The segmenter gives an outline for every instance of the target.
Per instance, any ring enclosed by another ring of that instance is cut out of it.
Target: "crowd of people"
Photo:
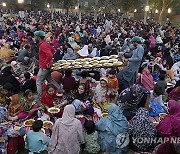
[[[82,14],[82,21],[79,21],[78,15],[72,14],[54,13],[53,20],[49,12],[28,13],[22,18],[18,15],[11,17],[3,17],[1,14],[0,29],[0,121],[0,154],[30,153],[69,154],[77,154],[81,153],[88,154],[108,153],[112,154],[133,153],[176,154],[180,153],[180,143],[171,142],[171,138],[176,138],[180,137],[180,29],[173,26],[169,23],[163,26],[159,24],[150,22],[145,24],[141,21],[137,21],[128,19],[112,14],[99,15],[96,22],[91,14]],[[118,60],[123,62],[122,66],[118,67],[82,69],[68,69],[52,70],[53,64],[60,60],[71,60],[107,56],[118,55]],[[53,122],[53,126],[49,129],[50,133],[47,134],[41,131],[43,124],[46,120]],[[35,121],[28,132],[22,122],[28,119],[34,119]],[[61,109],[57,114],[48,113],[51,106]],[[154,140],[159,138],[167,142],[143,142],[148,139]],[[15,128],[19,125],[19,129]],[[142,138],[142,142],[138,140]]]

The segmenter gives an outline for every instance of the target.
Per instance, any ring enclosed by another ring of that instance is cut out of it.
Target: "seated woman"
[[[169,115],[167,116],[162,120],[161,121],[156,127],[157,130],[159,135],[163,137],[168,137],[173,136],[180,137],[180,111],[179,113],[180,109],[180,104],[177,102],[173,100],[170,100],[168,103],[168,109]]]
[[[162,137],[180,137],[180,104],[177,102],[173,100],[170,100],[168,103],[168,109],[169,115],[168,115],[163,119],[160,122],[156,127],[158,134]],[[180,145],[176,144],[176,145],[169,142],[167,142],[165,143],[160,145],[156,150],[156,154],[169,154],[173,152],[173,154],[177,154],[180,153],[176,150],[180,149]]]
[[[146,91],[143,89],[142,88],[140,85],[134,84],[132,87],[128,88],[121,92],[119,96],[119,100],[117,104],[119,105],[122,110],[124,115],[127,119],[128,121],[132,119],[135,115],[136,112],[138,108],[139,103],[140,103],[142,98]]]
[[[42,110],[42,106],[39,104],[38,104],[33,95],[32,91],[28,89],[28,91],[27,89],[24,93],[24,98],[21,99],[21,102],[23,107],[23,111],[18,114],[18,115],[13,117],[9,117],[9,119],[15,121],[13,120],[22,119],[26,119],[32,117],[38,110]]]
[[[23,139],[24,133],[23,128],[17,131],[12,128],[15,127],[10,125],[4,124],[4,123],[8,121],[8,117],[7,110],[6,108],[0,107],[0,154],[15,154],[16,152],[20,152],[20,151],[24,150],[25,145],[24,138]]]
[[[10,97],[11,101],[9,106],[8,109],[8,115],[12,117],[14,117],[18,115],[19,113],[23,111],[23,108],[21,104],[20,103],[19,97],[18,94],[16,94]]]
[[[13,95],[12,94],[11,89],[13,89],[12,85],[10,83],[6,83],[4,86],[0,87],[0,107],[8,107],[8,106],[10,102],[10,97],[7,96]]]
[[[162,98],[163,94],[163,90],[159,85],[155,85],[154,88],[154,90],[149,93],[151,93],[150,96],[150,106],[154,106],[153,108],[155,109],[154,107],[157,106],[159,107],[157,108],[156,109],[159,109],[159,111],[158,110],[154,111],[156,110],[152,111],[155,112],[149,115],[153,116],[157,116],[159,114],[158,112],[167,112],[167,110],[166,106],[165,106]]]
[[[67,103],[65,96],[63,94],[59,94],[58,91],[53,84],[48,84],[46,87],[46,89],[43,94],[41,100],[42,103],[45,107],[45,113],[47,113],[47,110],[52,107],[56,107],[60,108],[65,106]],[[57,115],[59,117],[61,117],[63,112],[63,108]]]
[[[4,68],[2,72],[3,72],[3,75],[0,76],[0,85],[2,85],[2,86],[6,84],[7,83],[8,83],[12,84],[13,88],[13,92],[16,94],[19,93],[20,89],[20,84],[18,80],[13,76],[13,70],[11,66],[8,66]]]
[[[120,146],[116,141],[119,134],[127,135],[128,131],[128,123],[125,117],[120,109],[117,105],[113,104],[112,105],[108,107],[108,114],[110,114],[106,117],[101,119],[100,120],[96,125],[96,127],[99,133],[99,137],[101,148],[101,149],[103,152],[107,152],[111,154],[117,154],[122,153],[122,150]],[[119,138],[120,141],[123,138]],[[122,142],[121,144],[123,144]]]
[[[48,149],[48,153],[51,154],[77,154],[80,152],[80,148],[81,144],[84,144],[84,140],[82,124],[81,123],[78,119],[74,118],[75,116],[75,109],[73,105],[67,105],[64,109],[63,115],[62,118],[58,119],[55,123],[52,130],[52,134]]]
[[[102,112],[106,110],[107,110],[108,98],[109,100],[108,91],[108,82],[107,78],[101,78],[99,84],[96,86],[93,98],[99,107],[101,108]]]
[[[142,73],[138,76],[137,81],[137,83],[141,85],[141,86],[147,90],[153,90],[154,86],[153,78],[148,68],[144,68],[142,71]]]
[[[180,79],[176,84],[174,88],[173,86],[173,90],[168,94],[168,100],[171,100],[172,99],[176,101],[180,101]]]
[[[78,113],[82,113],[86,115],[93,115],[94,111],[94,110],[91,103],[92,101],[92,95],[86,91],[85,85],[84,84],[80,84],[77,90],[74,91],[76,92],[72,92],[72,93],[69,99],[68,99],[70,104],[71,102],[74,106],[77,114]]]
[[[137,111],[135,117],[130,121],[128,122],[130,123],[129,126],[130,144],[130,148],[135,151],[143,151],[143,152],[151,150],[152,147],[153,149],[153,144],[150,142],[151,143],[145,142],[146,143],[142,142],[143,143],[138,142],[138,139],[142,139],[142,138],[146,139],[148,138],[153,139],[155,138],[157,133],[155,128],[152,122],[150,121],[149,116],[148,110],[149,106],[149,95],[148,93],[144,95],[140,103],[139,102],[139,107],[140,107]]]

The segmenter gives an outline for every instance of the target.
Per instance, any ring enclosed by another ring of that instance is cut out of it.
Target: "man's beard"
[[[38,40],[34,40],[36,41],[35,44],[38,45],[39,45],[39,40],[37,39]]]

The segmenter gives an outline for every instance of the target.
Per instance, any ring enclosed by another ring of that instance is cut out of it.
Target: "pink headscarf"
[[[143,69],[141,77],[141,79],[140,83],[142,87],[148,90],[153,90],[154,86],[153,78],[150,72],[146,67],[145,69]]]
[[[180,111],[179,113],[180,109],[180,103],[177,102],[173,100],[170,100],[168,103],[168,107],[169,115],[164,118],[156,127],[157,130],[159,134],[163,137],[172,137],[170,136],[180,137]]]
[[[156,40],[155,40],[154,36],[151,35],[150,38],[150,43],[149,47],[150,49],[154,47],[155,43]]]
[[[72,125],[75,119],[75,109],[73,105],[67,105],[64,109],[63,115],[61,119],[59,120],[60,122],[61,123],[65,125],[69,125],[68,126]]]

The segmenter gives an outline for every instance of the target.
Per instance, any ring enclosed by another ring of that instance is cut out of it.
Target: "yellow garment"
[[[80,35],[77,33],[76,32],[74,38],[75,36],[75,41],[78,42],[80,42]]]
[[[6,45],[0,49],[0,58],[5,59],[3,60],[7,60],[11,59],[12,55],[13,57],[13,51],[8,47],[10,46]]]
[[[167,70],[166,73],[171,79],[172,80],[174,80],[174,74],[172,70]]]
[[[74,53],[77,54],[77,53],[80,49],[80,46],[78,44],[74,49]]]

